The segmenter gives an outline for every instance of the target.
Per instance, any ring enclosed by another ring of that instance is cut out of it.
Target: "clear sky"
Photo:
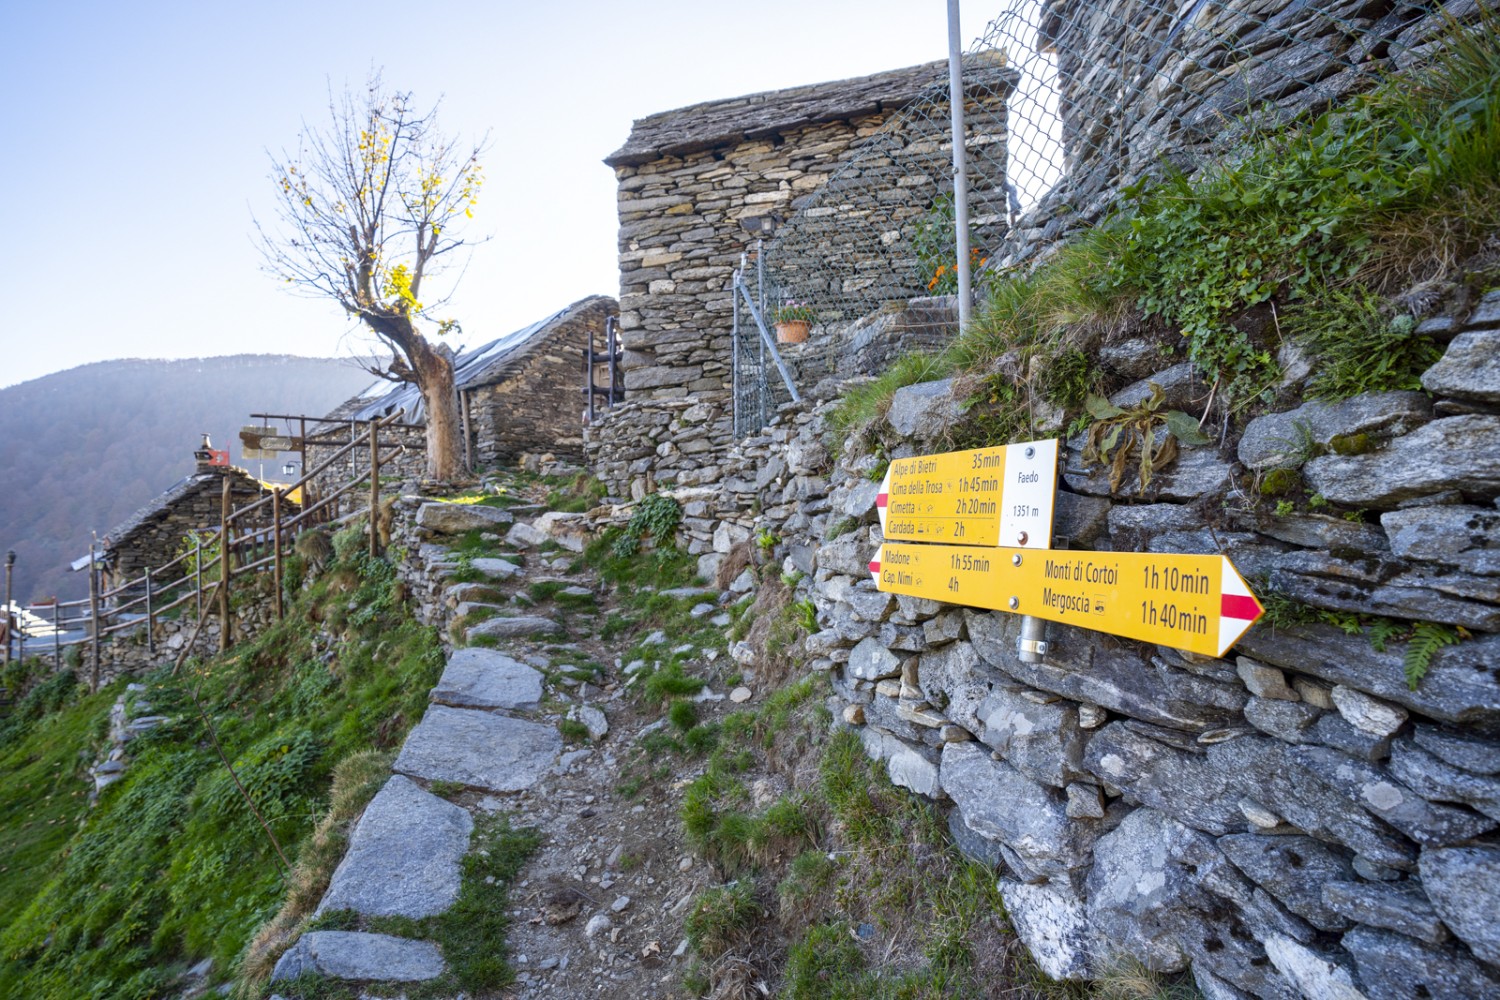
[[[441,98],[443,130],[469,138],[491,132],[483,195],[471,233],[495,237],[475,251],[447,312],[460,319],[468,347],[512,331],[589,294],[617,294],[615,178],[601,160],[624,143],[634,118],[702,101],[858,75],[946,58],[945,0],[652,0],[631,4],[584,0],[404,3],[258,2],[65,2],[0,0],[7,54],[0,62],[0,89],[10,101],[0,138],[0,188],[7,196],[0,268],[8,283],[7,315],[0,329],[0,387],[93,361],[122,357],[188,357],[239,353],[348,354],[368,343],[331,304],[290,295],[263,273],[251,237],[253,215],[272,220],[266,149],[294,148],[300,125],[326,123],[328,90],[361,85],[372,67],[382,68],[388,86],[413,91],[419,107]],[[964,12],[965,48],[994,12],[972,2]]]

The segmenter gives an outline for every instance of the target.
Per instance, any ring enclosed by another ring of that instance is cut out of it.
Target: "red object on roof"
[[[208,464],[212,466],[222,466],[226,467],[230,465],[230,453],[228,449],[222,450],[206,449],[210,457]]]

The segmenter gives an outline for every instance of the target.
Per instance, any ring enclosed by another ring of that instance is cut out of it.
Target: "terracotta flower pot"
[[[775,327],[778,343],[793,344],[805,342],[809,335],[810,323],[805,320],[795,320],[775,323]]]

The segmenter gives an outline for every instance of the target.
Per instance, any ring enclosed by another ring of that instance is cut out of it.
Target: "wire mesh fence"
[[[1123,191],[1169,171],[1192,172],[1235,156],[1254,136],[1318,114],[1429,57],[1449,24],[1475,21],[1496,0],[1455,0],[1448,4],[1367,0],[1011,0],[962,58],[970,243],[979,286],[1007,268],[1024,267],[1074,230],[1099,221],[1117,207]],[[811,337],[784,350],[793,383],[806,387],[826,376],[874,373],[901,352],[939,347],[957,333],[953,149],[947,79],[935,83],[861,143],[821,187],[799,201],[742,272],[746,300],[764,304],[762,321],[768,333],[779,316],[799,315],[810,321]],[[760,336],[747,308],[738,313],[735,394],[747,412],[736,433],[759,427],[788,395],[786,386],[763,385],[773,370],[749,355]]]

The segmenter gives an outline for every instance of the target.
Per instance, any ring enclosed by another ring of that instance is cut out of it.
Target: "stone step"
[[[489,712],[432,705],[407,739],[393,768],[396,772],[429,780],[447,781],[495,792],[512,792],[530,788],[538,782],[552,766],[562,748],[562,737],[554,727]]]
[[[389,935],[338,931],[316,931],[305,934],[278,961],[271,976],[272,982],[291,979],[310,973],[346,980],[415,982],[436,979],[444,971],[444,962],[437,946],[430,942],[400,938]]]
[[[460,863],[468,848],[474,822],[466,810],[430,793],[400,774],[392,776],[366,809],[351,838],[347,853],[335,872],[317,912],[350,909],[369,916],[401,916],[417,918],[443,913],[457,900],[461,881]]]
[[[543,691],[543,678],[539,671],[499,651],[480,647],[469,647],[456,650],[450,658],[442,676],[429,695],[432,702],[452,707],[530,711],[539,705]]]
[[[495,617],[468,628],[467,635],[471,640],[475,637],[487,636],[497,638],[520,638],[536,635],[560,635],[564,630],[556,620],[534,616],[516,616],[514,617]]]

